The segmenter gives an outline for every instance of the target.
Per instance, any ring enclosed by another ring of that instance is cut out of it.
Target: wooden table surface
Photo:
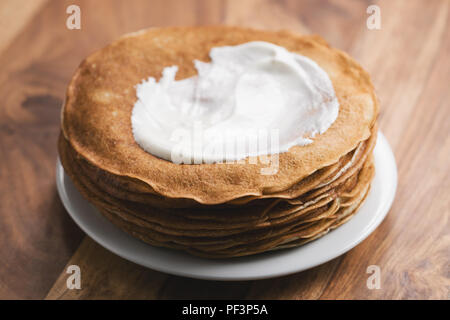
[[[271,299],[448,299],[450,287],[449,273],[450,239],[449,217],[450,181],[449,159],[450,149],[450,49],[449,0],[405,1],[312,0],[308,1],[242,0],[233,1],[199,0],[111,1],[107,0],[85,1],[5,0],[0,2],[0,221],[0,299],[77,299],[116,298],[157,299],[190,298]],[[60,110],[67,84],[76,67],[86,55],[125,33],[152,26],[224,24],[249,26],[268,29],[288,29],[302,33],[319,33],[334,46],[346,51],[356,58],[371,74],[381,103],[380,126],[394,150],[399,172],[399,183],[395,201],[385,221],[362,243],[346,254],[318,267],[293,275],[261,281],[233,282],[203,281],[173,276],[143,268],[120,258],[99,246],[79,229],[64,210],[55,187],[56,142],[59,130]],[[66,284],[66,265],[78,264],[81,269],[81,290],[68,290]],[[66,7],[75,3],[81,7],[81,30],[66,29]],[[368,6],[374,3],[381,8],[381,30],[369,30],[366,25]],[[366,268],[375,264],[381,269],[381,289],[368,290]]]

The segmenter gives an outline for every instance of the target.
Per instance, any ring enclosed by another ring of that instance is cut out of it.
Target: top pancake
[[[127,35],[87,57],[78,68],[69,85],[62,115],[62,130],[66,139],[77,153],[91,164],[113,175],[142,182],[152,191],[164,197],[192,199],[203,204],[217,204],[248,196],[260,196],[286,190],[317,170],[337,162],[339,158],[354,149],[359,142],[369,137],[377,116],[377,102],[369,75],[347,54],[328,46],[319,36],[300,36],[285,31],[275,32],[221,26],[217,27],[187,27],[150,29]],[[147,153],[135,142],[131,128],[131,114],[136,98],[135,85],[150,76],[159,79],[164,67],[178,65],[177,80],[196,75],[193,60],[209,61],[209,52],[212,47],[239,44],[257,40],[270,42],[310,58],[327,72],[333,84],[340,106],[338,118],[326,132],[313,138],[314,142],[306,146],[295,146],[279,156],[279,171],[273,175],[261,175],[261,169],[269,166],[261,163],[253,164],[246,163],[183,165],[175,164]]]

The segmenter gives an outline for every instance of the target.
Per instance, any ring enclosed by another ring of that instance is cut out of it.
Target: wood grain
[[[0,2],[0,52],[2,52],[11,42],[15,37],[26,25],[33,16],[40,10],[47,0],[37,0],[33,1],[21,0],[8,0]]]
[[[95,299],[181,299],[185,298],[240,299],[411,299],[448,298],[450,285],[449,272],[450,242],[449,224],[450,202],[450,131],[449,82],[450,68],[449,1],[379,1],[382,20],[381,30],[367,30],[366,25],[366,8],[373,1],[343,0],[300,1],[296,0],[248,0],[244,1],[188,0],[117,1],[99,0],[95,1],[43,1],[20,11],[15,1],[1,2],[1,17],[21,16],[16,26],[0,33],[0,61],[3,67],[0,80],[0,222],[0,298]],[[260,281],[232,282],[202,281],[172,276],[140,267],[116,256],[83,235],[64,211],[55,189],[54,172],[60,108],[66,85],[77,65],[86,55],[124,33],[152,26],[218,24],[222,23],[272,29],[284,28],[299,32],[321,34],[333,45],[350,53],[371,73],[381,104],[380,125],[394,150],[399,171],[399,186],[394,204],[387,218],[369,238],[345,255],[310,270],[284,277]],[[66,6],[78,3],[82,12],[82,30],[69,30],[65,28]],[[82,290],[68,290],[66,267],[73,264],[80,265],[82,273]],[[381,290],[370,290],[366,287],[367,267],[374,264],[380,266],[382,278]]]

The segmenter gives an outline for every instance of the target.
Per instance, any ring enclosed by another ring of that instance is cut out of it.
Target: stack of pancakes
[[[248,255],[276,249],[298,246],[322,236],[350,219],[357,211],[367,196],[374,173],[372,152],[377,136],[376,120],[378,105],[369,76],[354,60],[344,53],[328,46],[319,36],[299,36],[286,31],[272,32],[230,27],[194,27],[151,29],[125,36],[86,58],[77,70],[68,88],[66,100],[62,114],[62,132],[58,144],[60,158],[66,172],[80,191],[100,212],[121,229],[152,245],[184,250],[196,255],[214,258],[224,258]],[[212,47],[234,45],[257,40],[270,42],[310,58],[327,72],[333,84],[340,106],[338,118],[326,132],[313,138],[313,143],[305,146],[294,146],[287,152],[279,154],[279,168],[275,175],[262,175],[261,170],[269,165],[249,159],[239,163],[209,164],[177,164],[156,157],[145,151],[135,142],[131,127],[131,112],[136,101],[135,85],[150,76],[159,79],[165,66],[179,65],[177,80],[195,75],[194,60],[209,61],[208,54]]]

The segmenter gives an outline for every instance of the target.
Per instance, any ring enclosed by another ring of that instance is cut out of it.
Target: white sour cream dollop
[[[284,152],[296,145],[306,145],[313,142],[311,138],[326,131],[336,119],[339,111],[339,104],[331,81],[327,73],[312,60],[304,56],[288,51],[284,48],[270,43],[257,41],[234,46],[214,47],[210,52],[211,62],[194,61],[198,75],[181,80],[174,80],[179,67],[173,66],[165,68],[158,82],[151,76],[136,86],[137,100],[134,106],[131,119],[133,134],[136,142],[146,151],[161,158],[177,163],[212,163],[239,160],[251,156],[258,156]]]

